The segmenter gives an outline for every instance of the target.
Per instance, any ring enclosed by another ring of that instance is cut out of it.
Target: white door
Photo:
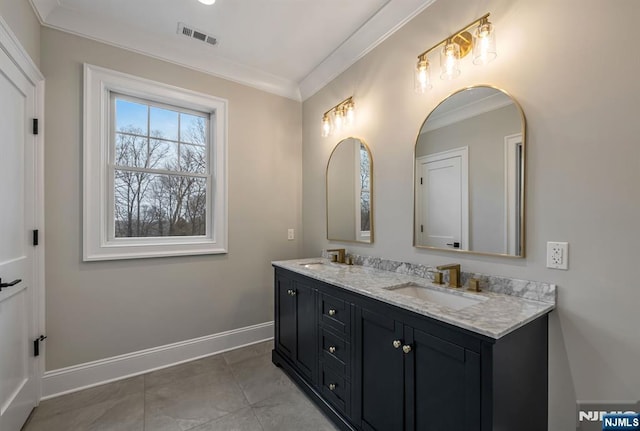
[[[2,288],[0,295],[0,431],[19,431],[37,401],[38,391],[33,345],[37,329],[34,319],[34,282],[35,278],[34,249],[32,242],[32,231],[35,227],[35,187],[35,139],[31,132],[31,121],[36,111],[36,88],[21,72],[4,51],[0,49],[0,274],[1,284],[14,284]]]
[[[467,147],[417,158],[416,170],[417,174],[416,181],[417,198],[416,231],[417,245],[433,247],[463,249],[468,249],[468,167]]]

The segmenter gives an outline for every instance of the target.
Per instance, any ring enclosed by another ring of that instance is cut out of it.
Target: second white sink
[[[388,288],[390,291],[415,298],[421,299],[447,307],[454,310],[459,310],[481,303],[488,298],[477,296],[472,297],[460,295],[452,292],[452,293],[445,292],[411,282],[401,285]]]

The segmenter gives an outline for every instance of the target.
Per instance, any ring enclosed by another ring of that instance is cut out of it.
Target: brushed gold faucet
[[[335,262],[340,263],[345,263],[345,259],[346,251],[343,247],[338,249],[327,249],[326,252],[329,253],[337,253],[333,255],[337,258],[336,259]]]
[[[449,264],[445,265],[437,266],[437,270],[449,270],[449,287],[453,288],[457,288],[461,287],[460,278],[460,264]]]

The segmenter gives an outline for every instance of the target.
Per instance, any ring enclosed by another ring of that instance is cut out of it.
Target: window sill
[[[227,254],[227,249],[209,241],[176,244],[175,243],[165,244],[128,244],[106,245],[93,249],[85,248],[84,261],[122,260],[127,259],[156,258],[165,257],[199,255],[218,254]]]

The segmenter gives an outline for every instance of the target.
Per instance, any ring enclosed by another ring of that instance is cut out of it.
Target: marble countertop
[[[282,268],[394,305],[492,338],[498,339],[542,315],[548,313],[555,308],[555,303],[542,302],[490,291],[468,292],[466,288],[454,289],[432,284],[430,280],[421,277],[382,270],[360,265],[348,265],[333,263],[323,257],[271,262],[274,266]],[[416,298],[399,293],[392,290],[408,283],[414,283],[438,291],[474,299],[481,299],[482,302],[457,310],[423,299]],[[323,264],[312,265],[319,262]]]

